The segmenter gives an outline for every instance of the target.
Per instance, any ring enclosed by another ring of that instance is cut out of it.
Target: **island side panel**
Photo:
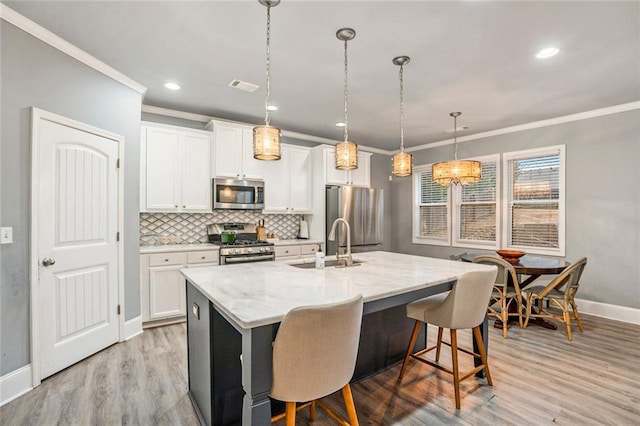
[[[242,418],[242,424],[246,426],[269,426],[272,413],[269,395],[272,384],[272,344],[274,337],[274,325],[266,325],[242,331],[242,343],[243,364],[242,373],[242,385],[245,392],[243,403]]]
[[[240,358],[243,337],[214,308],[210,301],[188,282],[187,285],[187,322],[189,391],[191,399],[205,425],[233,425],[241,423],[243,396],[241,374],[242,368]]]

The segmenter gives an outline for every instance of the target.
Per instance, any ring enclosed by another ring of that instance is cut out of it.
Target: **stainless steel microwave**
[[[264,181],[258,180],[240,180],[221,178],[214,178],[212,184],[213,198],[213,209],[264,209]]]

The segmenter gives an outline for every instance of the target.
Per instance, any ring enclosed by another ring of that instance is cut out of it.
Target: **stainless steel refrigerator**
[[[346,225],[338,224],[336,240],[330,241],[328,236],[335,218],[343,218],[349,223],[351,231],[351,244],[352,252],[382,250],[383,224],[383,189],[363,188],[348,186],[327,186],[326,191],[326,225],[325,246],[327,255],[336,254],[337,243],[339,239],[342,252],[346,246]]]

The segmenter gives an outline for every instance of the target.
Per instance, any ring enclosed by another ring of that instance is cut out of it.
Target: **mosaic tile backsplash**
[[[267,233],[274,232],[279,239],[293,239],[297,236],[302,215],[265,215],[258,212],[230,210],[220,210],[213,213],[140,213],[140,246],[175,244],[188,244],[207,243],[206,225],[213,223],[232,222],[238,222],[257,223],[259,219],[264,219]]]

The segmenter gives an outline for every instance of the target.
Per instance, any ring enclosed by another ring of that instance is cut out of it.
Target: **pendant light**
[[[404,152],[404,113],[403,90],[403,73],[404,65],[408,64],[411,59],[407,56],[399,56],[393,59],[393,64],[398,65],[400,68],[399,72],[400,86],[400,142],[401,140],[400,152],[395,154],[392,158],[392,173],[396,176],[401,177],[412,176],[412,155]]]
[[[480,161],[466,160],[457,160],[457,117],[461,115],[461,112],[452,112],[448,115],[454,117],[454,161],[435,163],[432,167],[432,173],[433,181],[445,187],[452,183],[455,184],[460,184],[464,186],[476,183],[482,178],[482,169]]]
[[[348,28],[341,28],[336,33],[336,37],[340,40],[344,41],[344,141],[336,144],[335,168],[341,170],[349,170],[358,168],[358,148],[356,143],[348,141],[348,69],[347,42],[355,37],[355,30]]]
[[[253,127],[253,146],[254,158],[260,160],[279,160],[281,157],[281,129],[270,125],[269,107],[270,87],[270,8],[278,5],[281,0],[258,0],[260,4],[267,7],[266,58],[266,88],[265,111],[265,125]]]

